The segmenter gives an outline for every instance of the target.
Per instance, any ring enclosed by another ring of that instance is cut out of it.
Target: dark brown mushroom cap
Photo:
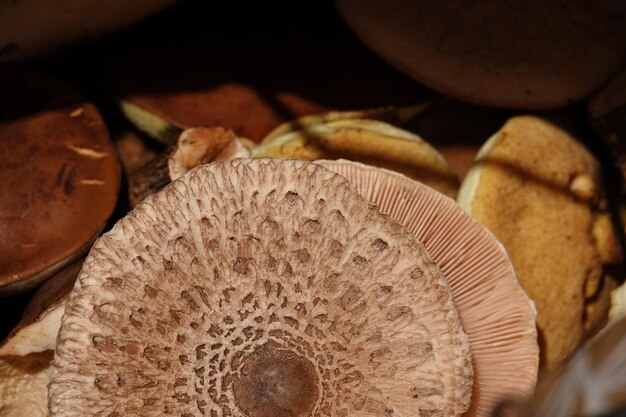
[[[213,163],[199,167],[141,203],[94,244],[68,302],[59,336],[49,397],[52,416],[107,415],[224,415],[256,417],[273,416],[459,415],[469,407],[472,375],[469,347],[446,280],[417,240],[353,191],[345,179],[319,166],[299,161],[262,158]]]
[[[508,2],[483,0],[469,3],[463,1],[389,0],[337,0],[337,6],[350,26],[366,44],[396,67],[428,86],[455,98],[479,104],[501,107],[524,108],[547,108],[564,106],[585,96],[601,85],[622,65],[626,56],[626,2],[619,0],[588,1],[546,0]]]
[[[115,150],[109,138],[106,127],[98,111],[70,88],[46,77],[8,66],[0,71],[0,199],[0,293],[19,292],[35,285],[86,251],[111,214],[116,203],[120,179],[120,169]]]

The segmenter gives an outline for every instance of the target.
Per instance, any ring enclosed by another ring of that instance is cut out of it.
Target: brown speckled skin
[[[99,232],[112,212],[116,202],[120,179],[120,168],[115,150],[109,138],[104,122],[94,106],[86,102],[70,89],[45,77],[8,66],[0,74],[0,196],[0,294],[25,290],[44,279],[65,261],[88,249],[89,243]],[[81,155],[81,149],[91,150],[96,153],[85,152]]]
[[[471,203],[471,214],[491,231],[503,244],[510,256],[521,285],[535,303],[538,311],[537,321],[540,337],[542,367],[552,368],[566,358],[589,333],[606,320],[609,294],[606,288],[612,284],[603,270],[603,262],[592,232],[594,221],[600,210],[598,203],[603,193],[598,161],[564,129],[548,120],[533,116],[519,116],[509,120],[498,133],[500,140],[488,154],[481,169],[480,180]],[[590,200],[580,200],[571,190],[572,180],[580,175],[586,175],[592,180],[595,190]],[[601,239],[611,236],[597,236]]]

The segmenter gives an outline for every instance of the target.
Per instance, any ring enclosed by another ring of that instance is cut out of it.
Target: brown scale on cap
[[[201,166],[142,202],[94,245],[68,303],[59,336],[49,397],[52,416],[107,415],[270,416],[460,415],[469,407],[472,373],[468,343],[445,278],[416,239],[353,192],[346,180],[317,165],[297,161],[264,159],[226,161]]]

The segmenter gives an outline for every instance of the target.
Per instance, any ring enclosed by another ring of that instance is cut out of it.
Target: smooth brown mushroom
[[[69,87],[43,76],[19,68],[3,67],[0,71],[0,193],[0,294],[5,295],[24,291],[35,286],[86,252],[109,218],[116,204],[120,182],[120,166],[106,127],[97,109]]]
[[[623,65],[626,55],[626,3],[621,0],[608,0],[592,2],[560,0],[542,0],[511,2],[480,0],[468,4],[461,0],[438,2],[423,0],[337,0],[336,4],[348,24],[367,45],[397,68],[428,86],[457,99],[483,105],[513,108],[549,108],[565,106],[586,96],[600,86]]]
[[[224,415],[256,417],[274,416],[461,415],[470,404],[472,372],[469,346],[445,278],[421,245],[410,233],[361,198],[342,177],[312,163],[264,158],[204,164],[142,202],[94,244],[68,302],[59,335],[49,393],[52,416],[109,415]]]
[[[509,253],[520,283],[538,308],[537,322],[540,338],[542,367],[550,369],[565,359],[586,338],[606,323],[611,290],[616,286],[615,268],[621,263],[621,251],[607,211],[599,163],[570,130],[552,120],[535,116],[518,116],[511,119],[481,147],[475,164],[463,183],[458,198],[459,204],[496,236]]]
[[[512,265],[504,249],[491,233],[465,213],[454,201],[431,188],[398,173],[346,160],[315,162],[345,177],[364,198],[376,204],[379,210],[404,226],[422,243],[449,283],[470,343],[474,373],[472,404],[465,416],[489,417],[502,400],[521,399],[532,393],[537,378],[539,351],[534,311],[528,297],[519,285]]]

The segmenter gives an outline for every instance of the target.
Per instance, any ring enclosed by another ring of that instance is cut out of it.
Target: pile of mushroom
[[[511,118],[477,153],[476,162],[458,189],[460,168],[449,166],[441,152],[416,133],[397,127],[425,115],[430,105],[306,116],[274,128],[258,145],[222,127],[186,129],[175,144],[159,153],[147,152],[129,136],[119,148],[127,176],[131,210],[91,246],[91,242],[110,214],[118,187],[119,167],[99,115],[88,103],[70,94],[70,102],[49,110],[42,98],[42,113],[1,126],[19,140],[23,130],[47,120],[78,143],[61,143],[63,161],[52,192],[64,191],[63,204],[86,201],[90,187],[102,186],[100,210],[79,228],[81,243],[46,261],[42,273],[20,272],[8,289],[25,289],[53,275],[35,297],[22,322],[0,346],[0,415],[67,416],[94,415],[238,415],[250,417],[328,415],[490,416],[505,400],[520,400],[533,392],[540,368],[555,368],[624,309],[620,286],[621,245],[614,228],[599,163],[571,127],[553,117],[521,116]],[[90,168],[107,180],[85,180],[80,158],[93,158]],[[41,135],[34,135],[49,153],[58,144]],[[23,153],[26,143],[14,140],[10,148]],[[88,258],[65,268],[91,247]],[[551,164],[542,163],[541,154],[551,152]]]
[[[626,2],[536,1],[523,2],[391,0],[340,0],[295,6],[288,2],[268,12],[265,6],[135,0],[117,17],[120,2],[16,0],[0,3],[0,61],[30,59],[125,28],[171,6],[171,10],[128,32],[33,63],[36,68],[76,84],[81,91],[14,63],[0,66],[0,333],[0,417],[156,416],[205,417],[532,417],[599,417],[626,407],[626,289],[624,261],[626,232]],[[205,26],[206,15],[220,18]]]
[[[517,282],[508,257],[492,235],[462,212],[451,199],[400,174],[347,161],[310,163],[260,158],[213,163],[198,167],[142,202],[93,246],[67,303],[57,342],[49,399],[51,415],[116,414],[179,412],[183,415],[226,414],[254,416],[285,415],[468,415],[487,416],[502,399],[529,395],[537,378],[538,351],[532,307]]]

